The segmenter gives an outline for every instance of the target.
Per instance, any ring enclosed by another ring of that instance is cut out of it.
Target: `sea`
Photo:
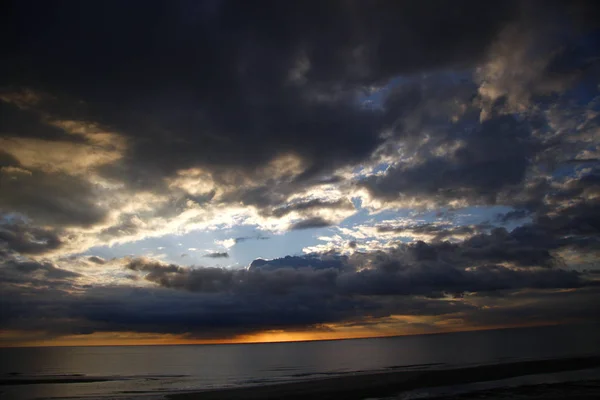
[[[381,338],[323,341],[251,344],[68,347],[0,348],[0,398],[17,400],[69,398],[101,399],[160,398],[169,393],[296,381],[332,376],[396,370],[442,369],[517,361],[600,355],[600,326],[589,324],[510,329]],[[562,374],[567,379],[586,378],[586,374],[578,373]],[[53,383],[15,384],[15,380],[31,381],[35,379]],[[424,397],[421,392],[412,397]],[[588,375],[599,371],[588,371]]]

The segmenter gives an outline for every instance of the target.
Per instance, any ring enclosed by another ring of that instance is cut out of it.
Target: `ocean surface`
[[[243,386],[311,379],[322,377],[375,371],[447,368],[514,361],[592,355],[600,355],[599,325],[580,325],[528,328],[370,339],[262,344],[151,346],[11,348],[0,348],[0,399],[77,398],[103,398],[118,399],[152,395],[159,398],[166,393],[224,387]],[[49,379],[59,383],[25,384],[14,385],[14,380]],[[80,382],[88,379],[99,379],[92,382]]]

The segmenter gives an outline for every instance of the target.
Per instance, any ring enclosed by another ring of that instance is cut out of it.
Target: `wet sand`
[[[510,388],[501,388],[475,391],[467,393],[449,396],[431,397],[427,400],[473,400],[477,399],[510,400],[560,400],[564,399],[581,400],[593,400],[600,399],[600,380],[594,381],[587,381],[560,383],[530,385],[526,385]]]
[[[85,383],[100,382],[119,380],[122,378],[114,377],[92,377],[76,375],[70,376],[52,376],[30,377],[23,377],[17,376],[9,378],[0,378],[0,386],[13,385],[49,384]]]
[[[445,386],[503,379],[534,374],[551,373],[600,367],[600,356],[587,357],[517,362],[461,368],[413,371],[399,371],[349,375],[304,381],[260,386],[170,394],[166,397],[171,400],[218,399],[334,399],[355,400],[393,396],[405,391],[428,387]]]

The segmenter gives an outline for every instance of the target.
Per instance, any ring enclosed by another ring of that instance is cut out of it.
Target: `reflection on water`
[[[420,336],[320,342],[219,345],[175,346],[27,348],[11,349],[0,349],[0,375],[2,379],[38,376],[71,376],[76,380],[78,375],[117,379],[103,382],[6,386],[1,389],[5,392],[0,398],[30,398],[114,393],[183,390],[253,384],[311,378],[334,374],[391,369],[435,368],[521,359],[551,358],[600,353],[600,342],[597,338],[597,326],[564,326]]]

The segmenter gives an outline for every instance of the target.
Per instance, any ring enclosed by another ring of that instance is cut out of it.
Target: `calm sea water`
[[[322,376],[391,369],[446,368],[477,364],[485,364],[526,359],[538,359],[600,354],[600,343],[598,325],[581,326],[561,326],[372,339],[292,343],[218,345],[91,347],[17,348],[0,349],[0,379],[15,377],[110,377],[116,379],[105,382],[0,386],[0,399],[21,399],[75,397],[92,397],[129,398],[135,395],[164,393],[176,391],[250,385],[314,378]]]

